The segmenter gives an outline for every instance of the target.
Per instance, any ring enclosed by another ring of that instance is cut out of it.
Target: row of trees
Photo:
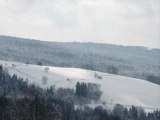
[[[160,85],[160,76],[152,75],[154,74],[150,74],[148,75],[147,75],[146,79],[151,82],[153,82]]]
[[[77,82],[76,87],[76,95],[80,97],[87,97],[88,93],[87,86],[87,84],[83,82],[81,83]]]
[[[88,99],[92,100],[96,102],[99,100],[100,100],[100,98],[102,94],[101,90],[100,89],[101,86],[98,84],[91,83],[77,82],[76,87],[76,92],[75,90],[76,93],[75,94],[79,97],[84,97]]]
[[[44,89],[40,88],[40,87],[33,84],[30,84],[17,76],[17,75],[10,76],[7,72],[4,71],[2,66],[0,66],[0,120],[159,120],[158,115],[160,114],[159,110],[151,113],[146,113],[141,109],[139,109],[135,107],[134,106],[129,109],[127,109],[120,105],[116,105],[113,110],[105,109],[101,107],[97,107],[93,109],[88,107],[79,108],[75,109],[74,105],[74,101],[73,101],[69,98],[64,98],[59,95],[60,94],[67,90],[60,89],[56,90],[54,86],[49,87],[51,88]],[[81,87],[87,86],[87,89],[89,93],[90,91],[89,84],[81,83],[79,83]],[[73,92],[70,89],[66,91],[68,91]]]

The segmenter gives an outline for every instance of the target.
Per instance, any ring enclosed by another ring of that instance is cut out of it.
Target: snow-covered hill
[[[109,74],[100,72],[82,69],[75,68],[71,68],[49,67],[49,71],[47,73],[45,70],[46,66],[41,66],[26,64],[12,62],[4,61],[0,60],[0,65],[1,63],[5,69],[6,67],[11,75],[16,74],[20,77],[24,78],[24,80],[28,79],[30,83],[33,83],[38,84],[42,87],[45,88],[49,86],[54,85],[58,88],[60,87],[67,88],[75,88],[75,84],[79,81],[81,82],[83,81],[87,83],[96,83],[101,85],[101,90],[103,93],[101,99],[101,101],[105,101],[108,105],[111,104],[115,104],[117,103],[122,104],[128,106],[132,105],[145,107],[145,109],[152,109],[160,108],[160,85],[154,84],[150,82],[143,80],[116,75]],[[49,79],[48,80],[47,84],[43,84],[42,81],[42,77],[45,76]],[[99,79],[95,78],[95,73],[102,77],[102,79]]]

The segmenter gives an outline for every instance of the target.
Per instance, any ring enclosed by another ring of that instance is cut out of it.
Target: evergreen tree
[[[76,94],[77,96],[81,96],[80,85],[79,81],[78,83],[77,81],[76,88]]]

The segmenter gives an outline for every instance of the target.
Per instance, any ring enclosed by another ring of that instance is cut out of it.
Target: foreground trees
[[[133,106],[129,109],[125,108],[121,105],[116,105],[113,110],[104,109],[104,108],[99,106],[93,109],[88,107],[78,108],[75,109],[74,105],[72,100],[68,97],[67,98],[62,95],[58,95],[60,94],[67,89],[63,90],[59,89],[59,91],[57,91],[53,86],[49,87],[51,88],[43,89],[33,84],[29,84],[22,79],[17,77],[17,75],[10,76],[9,74],[4,71],[2,66],[0,66],[0,120],[159,120],[158,115],[160,115],[160,111],[155,111],[151,113],[146,114],[142,109],[137,108]],[[97,87],[97,85],[92,85],[84,83],[77,83],[81,90],[83,92],[79,95],[83,95],[86,89],[88,93]],[[69,93],[73,96],[74,91],[71,89],[66,90],[71,92]],[[85,87],[84,91],[83,90]]]

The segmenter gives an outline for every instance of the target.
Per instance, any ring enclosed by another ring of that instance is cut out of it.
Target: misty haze
[[[160,18],[160,0],[0,0],[0,91],[0,120],[160,120]]]

